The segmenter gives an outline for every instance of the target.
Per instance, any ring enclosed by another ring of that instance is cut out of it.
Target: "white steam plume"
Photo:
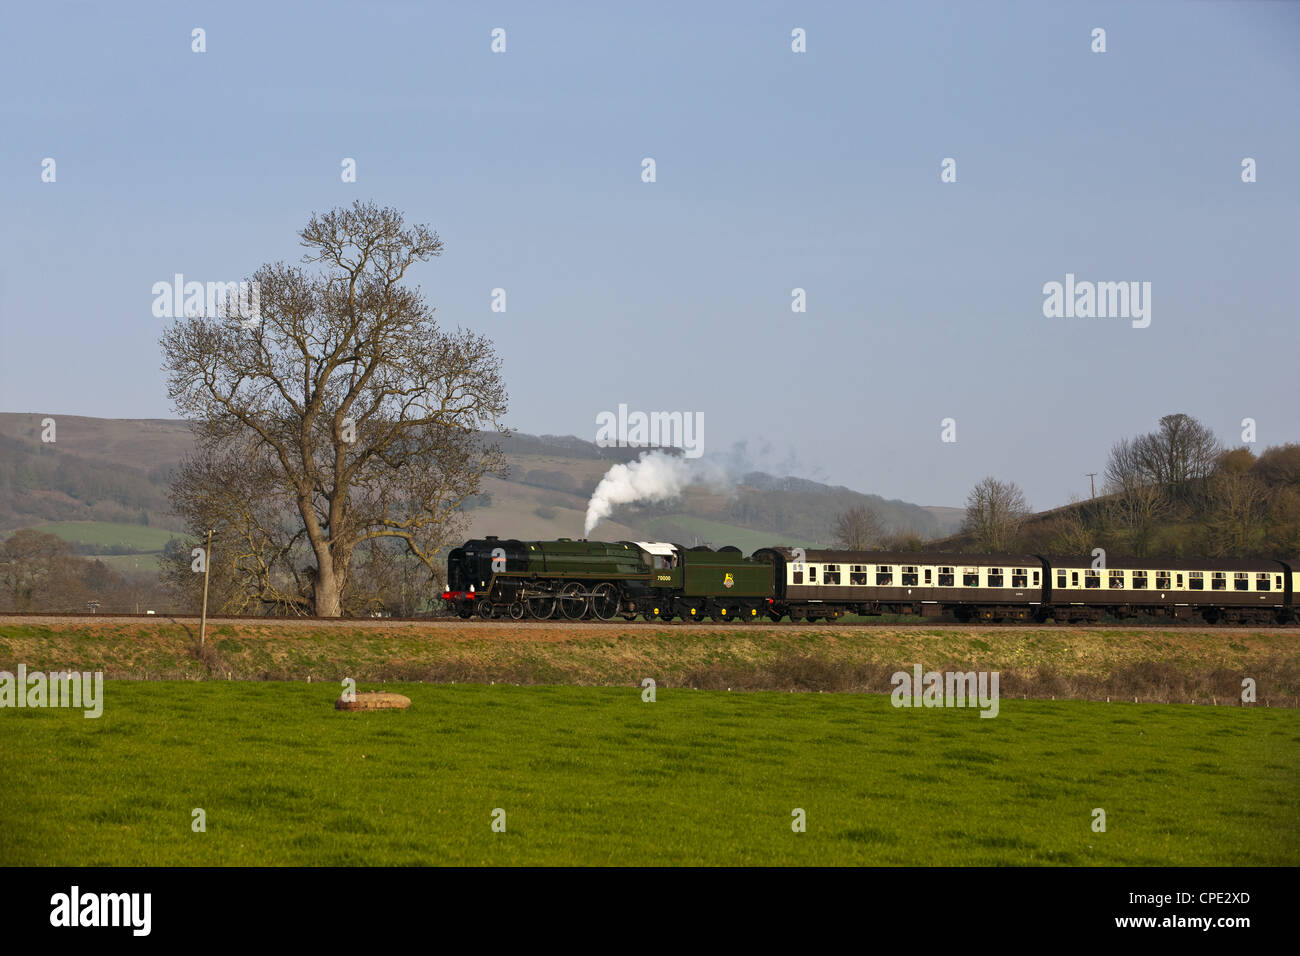
[[[613,465],[595,488],[587,508],[584,532],[584,538],[619,505],[640,501],[664,501],[678,496],[690,484],[703,483],[715,486],[726,485],[726,479],[720,468],[714,464],[668,454],[662,451],[643,452],[634,462]]]

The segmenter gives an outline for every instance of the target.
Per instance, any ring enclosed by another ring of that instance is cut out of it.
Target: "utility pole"
[[[206,627],[206,615],[208,592],[208,583],[209,577],[211,542],[214,531],[210,528],[207,533],[207,543],[204,553],[204,579],[201,616],[200,647],[204,647]]]
[[[1087,473],[1087,475],[1090,479],[1090,497],[1095,498],[1095,484],[1094,480],[1096,473]]]

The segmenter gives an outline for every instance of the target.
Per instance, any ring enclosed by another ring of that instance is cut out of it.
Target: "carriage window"
[[[1023,588],[1028,586],[1028,573],[1027,569],[1021,568],[1012,568],[1012,587],[1017,588]]]
[[[1178,573],[1176,576],[1176,585],[1178,589],[1182,589],[1184,584],[1184,577],[1182,573]]]
[[[1212,590],[1226,590],[1227,586],[1226,572],[1212,572]]]
[[[1133,589],[1148,589],[1148,573],[1145,571],[1134,571],[1132,577],[1132,585]]]
[[[1066,576],[1066,572],[1062,570],[1058,570],[1057,575],[1056,587],[1064,589],[1067,585],[1066,584],[1067,579]]]
[[[836,585],[840,584],[841,575],[840,574],[840,566],[835,564],[828,564],[824,566],[823,584],[828,585]]]
[[[1123,570],[1110,570],[1109,575],[1109,589],[1124,589],[1124,574]]]
[[[804,572],[800,570],[796,570],[792,572],[792,584],[803,584],[804,578]]]
[[[979,573],[977,568],[965,568],[963,572],[963,586],[970,587],[979,587]]]
[[[1100,572],[1097,570],[1087,570],[1085,573],[1085,588],[1100,588]]]
[[[938,568],[938,585],[942,587],[949,587],[954,586],[955,576],[953,567],[941,567]]]
[[[1195,571],[1189,573],[1189,587],[1193,590],[1204,590],[1203,572]]]
[[[867,566],[863,565],[851,565],[850,574],[850,585],[857,586],[866,586],[868,582]]]
[[[918,570],[917,566],[901,566],[901,582],[903,586],[914,586],[918,584]]]
[[[1269,574],[1265,573],[1258,573],[1256,576],[1256,589],[1260,591],[1269,591],[1271,588],[1271,579]]]
[[[1033,585],[1036,587],[1040,586],[1040,576],[1041,572],[1038,570],[1033,571]]]
[[[930,585],[932,582],[932,569],[928,567],[924,569],[924,581],[926,585]]]
[[[987,587],[1003,587],[1004,572],[1002,568],[989,568],[987,572]]]
[[[877,586],[886,585],[892,585],[893,574],[891,565],[877,565],[876,582]]]
[[[808,571],[808,578],[810,583],[815,583],[817,580],[817,567],[809,564]]]
[[[1079,588],[1079,574],[1076,570],[1071,573],[1071,584],[1072,588]]]
[[[1160,590],[1166,590],[1170,589],[1171,581],[1171,576],[1170,572],[1164,571],[1158,571],[1156,574],[1156,588]]]
[[[1234,579],[1234,589],[1240,591],[1245,591],[1250,590],[1249,573],[1245,572],[1236,572]]]

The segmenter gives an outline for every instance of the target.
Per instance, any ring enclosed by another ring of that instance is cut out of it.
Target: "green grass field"
[[[642,702],[639,688],[390,684],[414,701],[408,712],[345,713],[332,710],[338,684],[215,682],[109,682],[99,720],[71,710],[0,710],[0,864],[114,865],[345,864],[908,864],[1254,865],[1300,863],[1300,714],[1295,710],[1003,700],[998,718],[982,720],[975,709],[894,709],[886,696],[852,694],[735,693],[661,689],[654,703]],[[191,832],[192,809],[206,811],[207,833]],[[792,832],[793,809],[806,810],[807,832]],[[1093,832],[1093,808],[1106,810],[1106,833]],[[495,808],[506,813],[506,833],[490,828]]]
[[[140,553],[161,552],[171,537],[182,537],[180,533],[161,528],[138,524],[86,521],[66,521],[45,523],[35,526],[35,530],[54,535],[72,544],[108,548],[127,548]]]
[[[152,553],[112,555],[86,555],[87,560],[98,560],[119,573],[156,573],[161,565],[162,553]]]

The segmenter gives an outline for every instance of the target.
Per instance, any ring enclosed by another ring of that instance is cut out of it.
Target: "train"
[[[950,616],[961,622],[1095,622],[1107,617],[1150,617],[1218,624],[1300,624],[1300,560],[1146,557],[1107,561],[1101,556],[821,550],[785,547],[760,548],[746,558],[738,547],[687,547],[669,542],[572,540],[526,541],[486,536],[449,551],[446,588],[440,596],[446,608],[464,618],[635,620],[782,621],[833,621],[848,615]]]

